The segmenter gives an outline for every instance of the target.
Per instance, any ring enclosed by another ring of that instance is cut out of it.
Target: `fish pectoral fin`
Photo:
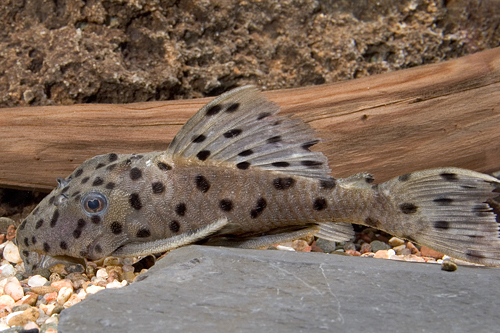
[[[156,253],[164,252],[186,245],[196,242],[218,231],[228,224],[228,218],[222,218],[213,223],[187,233],[164,239],[157,240],[149,242],[126,244],[120,247],[111,254],[112,256],[123,257],[141,256]]]
[[[253,249],[267,248],[272,245],[284,242],[291,241],[304,237],[316,234],[321,228],[317,225],[316,225],[302,227],[301,229],[291,231],[291,228],[284,228],[284,230],[276,230],[266,234],[246,236],[234,236],[232,237],[229,235],[225,237],[222,235],[209,240],[206,244],[211,245],[223,246],[240,248]]]
[[[318,224],[320,228],[319,232],[315,235],[316,237],[335,242],[340,242],[349,241],[353,239],[355,235],[353,225],[349,223],[335,222],[336,223],[330,222],[323,222]]]

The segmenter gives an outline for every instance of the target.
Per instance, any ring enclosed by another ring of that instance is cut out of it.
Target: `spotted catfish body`
[[[319,142],[311,128],[300,120],[278,117],[279,107],[268,100],[253,87],[242,87],[225,94],[209,103],[190,119],[175,137],[166,151],[127,155],[108,154],[95,157],[85,162],[65,179],[59,179],[57,188],[41,202],[19,227],[16,237],[28,271],[50,261],[43,259],[59,256],[90,259],[97,259],[107,256],[135,256],[164,251],[201,240],[214,244],[255,248],[309,234],[332,240],[347,240],[353,235],[352,224],[367,225],[425,245],[455,257],[488,265],[500,265],[500,242],[496,217],[488,203],[499,183],[496,178],[469,170],[454,168],[442,168],[421,171],[401,176],[382,184],[374,185],[369,174],[361,173],[345,179],[335,179],[330,176],[326,157],[320,152],[311,151],[310,147]]]

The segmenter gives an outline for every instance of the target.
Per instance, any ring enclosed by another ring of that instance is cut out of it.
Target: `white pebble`
[[[279,250],[287,251],[296,252],[294,251],[296,250],[291,247],[280,245],[279,245],[275,248]]]
[[[59,319],[59,315],[57,314],[53,314],[52,316],[48,318],[45,322],[45,324],[56,323],[58,323]]]
[[[83,288],[81,288],[79,292],[77,294],[78,298],[80,298],[82,300],[86,298],[87,294]]]
[[[7,241],[3,251],[3,257],[8,261],[12,263],[17,263],[15,264],[22,262],[22,260],[20,256],[18,247],[11,241]]]
[[[73,290],[67,287],[62,287],[59,291],[57,298],[57,302],[62,305],[69,299],[73,292],[71,291]]]
[[[46,278],[40,275],[34,275],[28,279],[28,285],[31,287],[37,287],[44,286],[48,281]]]
[[[14,268],[11,264],[7,264],[0,266],[1,274],[2,277],[6,277],[13,276],[17,273],[16,272]]]
[[[6,283],[4,287],[4,294],[11,296],[15,301],[19,300],[24,296],[24,292],[18,280],[14,278],[15,280],[16,281],[12,280]]]
[[[13,306],[15,302],[13,298],[11,296],[7,295],[3,295],[1,296],[0,297],[0,307],[2,308],[6,306],[11,307]]]
[[[93,294],[97,293],[97,292],[105,289],[105,287],[95,286],[97,285],[93,285],[88,287],[87,286],[86,293],[89,294]]]
[[[98,278],[100,278],[107,279],[109,275],[108,274],[105,268],[102,268],[97,271],[95,276]]]
[[[115,289],[125,287],[127,285],[127,281],[125,280],[121,281],[123,282],[118,282],[118,280],[115,280],[110,283],[106,285],[106,289]]]
[[[15,311],[17,312],[13,312],[9,314],[6,318],[6,319],[7,324],[10,320],[11,319],[16,316],[21,315],[22,315],[24,311]]]

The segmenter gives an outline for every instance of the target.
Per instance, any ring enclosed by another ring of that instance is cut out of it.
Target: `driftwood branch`
[[[419,169],[441,166],[456,166],[487,172],[500,169],[500,47],[455,60],[336,84],[278,91],[266,92],[268,97],[282,106],[282,113],[302,118],[316,128],[325,141],[316,146],[328,156],[333,176],[340,177],[363,171],[372,172],[378,181]],[[68,175],[74,168],[89,157],[109,152],[126,153],[165,150],[169,142],[185,122],[210,99],[205,98],[193,100],[137,103],[125,105],[108,105],[100,104],[0,109],[0,186],[28,188],[49,189],[55,186],[55,177]]]

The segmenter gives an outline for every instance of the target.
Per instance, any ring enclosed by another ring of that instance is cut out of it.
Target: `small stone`
[[[59,291],[59,292],[56,299],[58,303],[62,305],[63,304],[68,300],[73,293],[72,287],[70,288],[66,287],[62,287]]]
[[[68,279],[60,279],[62,280],[55,281],[51,283],[51,286],[56,288],[59,290],[64,287],[69,288],[72,290],[74,289],[73,287],[73,283]]]
[[[410,250],[412,254],[418,254],[420,252],[418,248],[411,242],[407,242],[406,247]]]
[[[370,244],[368,243],[365,243],[361,244],[361,246],[360,253],[365,254],[363,253],[372,252],[372,249]]]
[[[24,291],[19,282],[15,277],[12,277],[10,282],[7,282],[5,286],[4,287],[4,294],[11,296],[15,301],[20,300],[24,295]]]
[[[80,273],[73,273],[69,274],[65,277],[68,279],[72,282],[74,290],[77,290],[82,287],[82,284],[87,281],[89,281],[89,279],[87,276]]]
[[[127,281],[129,283],[130,283],[134,280],[135,276],[134,272],[132,271],[125,271],[123,275],[123,279]]]
[[[39,330],[39,326],[34,322],[28,322],[25,326],[24,324],[23,330],[25,331],[34,330],[30,332],[36,332],[35,330]]]
[[[48,303],[49,303],[56,300],[58,295],[58,292],[49,292],[51,293],[46,293],[43,297],[47,302]]]
[[[352,250],[356,251],[356,247],[354,243],[350,242],[345,242],[344,247],[344,251],[346,252],[350,250]]]
[[[105,268],[102,268],[97,271],[95,276],[98,278],[102,278],[107,279],[109,275],[108,274],[108,273]]]
[[[39,307],[47,316],[50,316],[52,314],[53,310],[56,306],[55,304],[40,304]]]
[[[87,294],[94,294],[100,291],[105,289],[105,287],[104,287],[93,285],[89,286],[85,290]]]
[[[65,265],[63,264],[58,264],[49,268],[49,271],[52,273],[56,273],[62,276],[66,276],[68,273],[65,268]]]
[[[22,326],[28,322],[24,322],[24,318],[21,316],[23,313],[23,311],[18,311],[10,314],[6,317],[6,321],[9,326]]]
[[[369,242],[373,241],[372,237],[368,236],[370,235],[365,234],[361,234],[360,237],[360,239],[366,243],[371,243]]]
[[[11,241],[7,241],[4,248],[3,253],[3,257],[8,261],[16,264],[22,262],[22,260],[20,256],[18,247]]]
[[[107,284],[105,288],[108,289],[114,289],[121,288],[127,285],[128,284],[126,280],[121,281],[123,282],[118,282],[118,280],[114,280],[113,282]]]
[[[346,254],[354,256],[360,256],[361,254],[361,253],[355,250],[349,250],[345,251]]]
[[[15,306],[12,308],[12,312],[23,311],[28,310],[26,309],[31,308],[31,306],[27,304],[20,304],[22,305]]]
[[[33,287],[32,286],[31,291],[39,295],[44,295],[48,293],[53,293],[54,291],[57,295],[57,292],[60,291],[56,288],[51,286],[42,286],[38,287]]]
[[[47,323],[49,324],[45,324],[41,325],[40,332],[41,333],[57,333],[58,324],[56,323]]]
[[[6,236],[5,238],[10,241],[11,241],[15,238],[16,234],[16,228],[14,224],[8,226]]]
[[[134,272],[135,269],[134,268],[132,265],[126,265],[122,266],[123,273],[124,272]]]
[[[449,271],[452,272],[457,270],[458,268],[458,266],[452,261],[448,259],[444,260],[443,260],[441,265],[441,269],[445,271]]]
[[[62,279],[61,275],[57,273],[51,273],[50,278],[49,276],[49,280],[52,284],[52,282],[58,281]]]
[[[396,254],[400,254],[400,252],[404,250],[405,248],[406,250],[406,245],[404,244],[396,246],[394,246],[393,249],[396,253]]]
[[[111,266],[118,266],[120,261],[119,258],[115,257],[108,257],[104,259],[103,265],[104,267]]]
[[[35,306],[37,301],[38,296],[37,294],[30,291],[26,293],[26,294],[21,300],[23,304],[29,305],[31,306]]]
[[[391,249],[387,250],[379,250],[376,252],[375,253],[374,258],[387,259],[388,259],[393,255],[395,255],[395,251]]]
[[[319,252],[323,253],[324,252],[321,248],[316,245],[316,241],[313,241],[311,244],[311,252]]]
[[[81,302],[82,299],[81,298],[76,295],[78,294],[73,294],[68,300],[68,301],[63,304],[64,308],[67,308],[72,306],[77,303]]]
[[[400,246],[405,244],[405,241],[397,237],[393,237],[388,240],[390,241],[388,241],[391,246],[396,247]]]
[[[0,266],[1,273],[1,277],[7,277],[14,276],[16,273],[16,271],[14,267],[10,264],[7,264]]]
[[[29,104],[35,99],[35,95],[33,91],[30,89],[29,89],[23,92],[23,98],[26,103]]]
[[[40,275],[34,275],[28,279],[28,285],[31,287],[37,287],[44,286],[48,281],[46,278]]]
[[[337,243],[336,242],[323,239],[320,238],[316,240],[316,244],[322,251],[326,253],[330,253],[336,250]]]
[[[52,316],[55,314],[60,314],[61,311],[64,310],[64,306],[60,305],[56,305],[56,306],[52,311]],[[50,317],[52,318],[54,317]]]
[[[39,313],[38,309],[34,307],[30,307],[23,312],[22,316],[28,320],[28,321],[32,321],[34,322],[38,319],[40,314]]]
[[[437,251],[431,249],[425,246],[421,246],[421,247],[420,251],[422,256],[435,258],[436,259],[440,259],[445,255]]]
[[[296,240],[292,241],[292,248],[296,249],[295,250],[295,251],[304,252],[310,252],[311,250],[311,248],[307,242],[303,240]]]
[[[9,307],[15,306],[14,305],[15,301],[14,300],[11,296],[7,295],[1,295],[0,298],[0,308]]]
[[[380,250],[387,250],[391,247],[389,245],[383,242],[378,240],[375,240],[370,243],[373,252],[377,253]]]

